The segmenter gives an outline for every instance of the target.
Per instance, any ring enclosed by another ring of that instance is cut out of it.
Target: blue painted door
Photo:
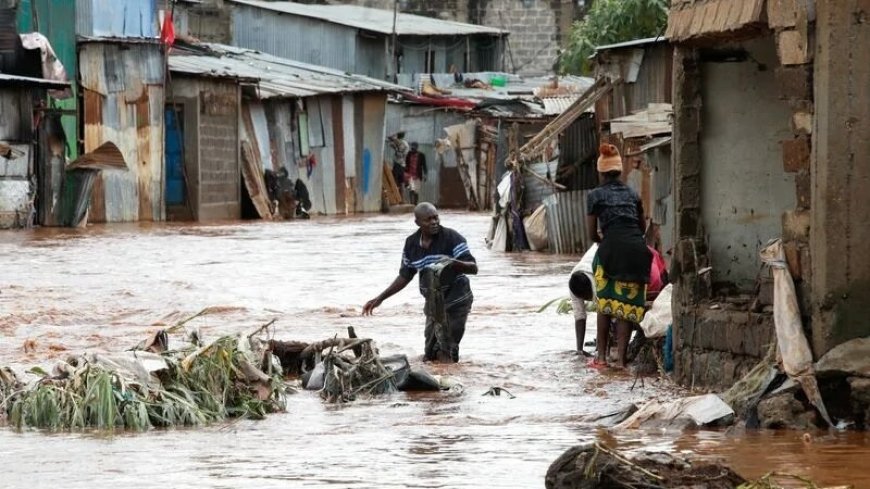
[[[183,131],[180,118],[182,108],[167,106],[165,110],[165,173],[166,177],[165,192],[165,201],[167,205],[179,205],[184,204],[185,186],[183,168],[184,161],[183,142]]]

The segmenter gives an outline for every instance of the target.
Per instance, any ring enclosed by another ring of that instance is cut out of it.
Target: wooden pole
[[[398,72],[399,68],[398,63],[398,46],[397,27],[397,23],[399,0],[394,0],[393,22],[392,31],[392,40],[393,74],[393,82],[398,83]]]

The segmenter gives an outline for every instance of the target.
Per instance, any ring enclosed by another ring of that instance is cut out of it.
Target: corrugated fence
[[[164,128],[163,47],[159,44],[130,44],[107,42],[85,42],[80,46],[80,69],[83,94],[84,151],[91,151],[108,141],[114,142],[121,151],[128,166],[128,171],[109,170],[101,173],[95,183],[89,217],[90,222],[117,222],[164,219],[163,190]]]
[[[549,251],[558,254],[581,254],[590,246],[586,224],[586,196],[589,191],[579,190],[578,191],[560,192],[549,196],[543,202],[546,209]]]

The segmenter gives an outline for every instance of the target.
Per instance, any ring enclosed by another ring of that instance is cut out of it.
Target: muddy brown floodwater
[[[483,244],[490,217],[446,212],[441,222],[464,233],[480,265],[481,275],[472,278],[475,302],[462,348],[460,364],[436,368],[434,373],[452,376],[464,385],[463,393],[397,395],[340,406],[324,405],[315,394],[301,392],[288,398],[288,413],[200,429],[154,431],[138,434],[54,433],[0,429],[1,488],[243,488],[301,487],[540,488],[548,465],[569,446],[600,437],[630,449],[650,448],[723,457],[745,476],[758,476],[773,470],[809,475],[824,484],[849,483],[870,488],[870,440],[863,435],[819,433],[811,444],[802,442],[799,433],[637,432],[620,434],[615,439],[583,422],[584,415],[606,412],[626,403],[673,396],[675,389],[650,381],[631,390],[632,378],[587,370],[574,353],[572,318],[535,310],[549,299],[567,295],[566,279],[576,257],[491,253]],[[126,349],[160,327],[210,306],[213,311],[195,322],[205,336],[244,331],[277,316],[276,338],[314,341],[341,334],[352,324],[360,335],[376,339],[382,353],[406,353],[417,363],[422,353],[422,301],[415,284],[386,302],[371,319],[359,317],[360,306],[395,278],[404,237],[414,229],[410,215],[272,223],[235,223],[207,226],[173,225],[92,226],[84,230],[44,230],[0,233],[3,268],[0,278],[0,363],[39,362],[74,352]],[[507,388],[516,398],[482,396],[492,385]]]

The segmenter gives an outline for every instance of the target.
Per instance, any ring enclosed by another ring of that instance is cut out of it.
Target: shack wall
[[[58,59],[63,65],[71,85],[73,96],[66,99],[52,101],[53,107],[62,111],[60,120],[66,137],[65,155],[72,161],[79,155],[78,138],[78,86],[75,82],[78,78],[78,65],[76,35],[77,22],[70,22],[77,17],[76,2],[72,0],[18,0],[18,32],[39,32],[47,37]],[[41,224],[49,224],[48,220]]]
[[[616,81],[612,91],[601,97],[594,107],[599,123],[645,110],[653,103],[672,103],[673,46],[664,41],[631,47],[610,50],[599,54],[596,76],[607,76]]]
[[[421,107],[404,104],[388,104],[387,135],[393,135],[400,131],[405,131],[407,142],[418,142],[420,151],[425,155],[427,164],[427,180],[423,183],[419,198],[423,201],[431,202],[436,205],[441,205],[448,201],[453,205],[465,205],[465,197],[464,188],[453,189],[449,192],[454,198],[443,199],[441,194],[442,186],[441,178],[444,165],[448,170],[458,174],[455,161],[455,155],[449,152],[441,157],[435,152],[435,144],[437,139],[445,137],[444,128],[465,123],[468,117],[458,113],[447,111],[432,111],[427,107]],[[384,159],[387,165],[392,165],[392,148],[387,144]]]
[[[13,87],[0,87],[0,142],[11,146],[15,149],[24,153],[21,157],[10,159],[0,157],[0,229],[27,227],[31,221],[33,207],[30,180],[32,173],[32,136],[32,93],[29,89]]]
[[[385,127],[387,95],[379,93],[368,93],[358,96],[356,108],[362,116],[362,137],[358,147],[361,152],[361,156],[358,160],[356,170],[357,179],[356,194],[357,210],[364,212],[377,212],[381,209],[382,187],[382,168],[386,134]]]
[[[759,252],[770,239],[780,237],[782,232],[782,213],[796,207],[795,176],[784,171],[780,141],[791,136],[789,105],[780,98],[774,70],[778,63],[773,36],[739,45],[750,55],[741,62],[702,61],[700,69],[702,105],[701,164],[701,215],[707,235],[714,284],[733,284],[739,290],[752,291],[761,266]],[[768,67],[760,70],[759,63]]]
[[[355,93],[346,95],[329,95],[307,98],[297,101],[274,99],[265,102],[265,108],[271,152],[271,164],[273,169],[287,168],[290,180],[300,179],[308,188],[312,203],[311,212],[329,215],[379,211],[381,206],[382,172],[381,162],[384,157],[386,95],[378,94]],[[313,164],[308,155],[313,156]]]
[[[277,56],[341,70],[352,73],[356,72],[357,45],[357,29],[294,15],[282,15],[278,13],[242,4],[233,4],[231,8],[232,24],[232,45],[253,49]]]
[[[308,116],[309,145],[311,153],[314,157],[316,162],[310,174],[302,179],[308,184],[314,212],[330,215],[337,214],[335,174],[336,160],[335,140],[333,128],[332,96],[322,96],[320,97],[312,97],[305,100],[305,105]]]
[[[163,193],[164,131],[164,59],[163,48],[160,44],[144,43],[126,44],[106,42],[89,42],[80,44],[79,57],[81,87],[83,94],[84,152],[92,151],[108,140],[115,143],[123,155],[128,167],[127,171],[109,170],[100,172],[96,179],[89,212],[89,222],[123,222],[145,220],[161,221],[165,218]]]
[[[300,159],[298,135],[296,128],[295,114],[292,102],[282,99],[272,99],[263,102],[266,115],[271,148],[271,165],[277,171],[283,167],[287,169],[289,178],[294,181],[300,176],[300,169],[297,163]]]
[[[159,34],[159,30],[157,14],[157,0],[75,0],[76,20],[75,26],[77,35],[87,37],[124,38],[156,38]],[[67,4],[73,1],[66,0]]]

